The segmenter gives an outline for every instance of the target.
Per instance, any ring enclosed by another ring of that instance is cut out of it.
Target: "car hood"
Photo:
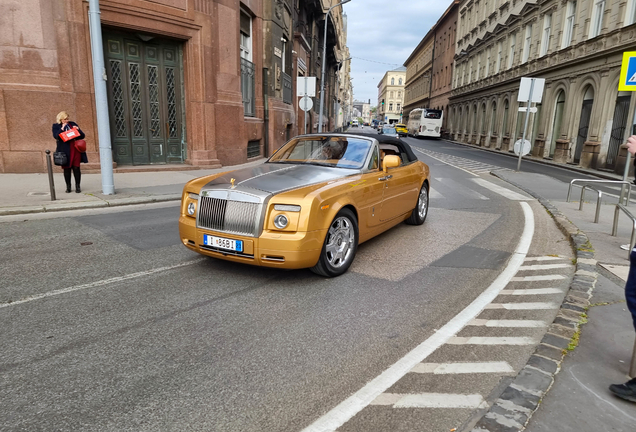
[[[243,190],[257,190],[269,193],[275,194],[294,189],[346,177],[352,175],[358,174],[360,170],[326,167],[303,164],[287,164],[265,163],[260,165],[226,173],[203,186],[202,191],[230,189]],[[232,187],[232,179],[234,179],[234,187]]]

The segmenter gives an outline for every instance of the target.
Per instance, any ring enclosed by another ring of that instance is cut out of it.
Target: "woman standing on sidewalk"
[[[56,122],[52,126],[52,133],[57,142],[56,152],[62,152],[67,154],[68,165],[62,166],[64,172],[64,176],[66,184],[66,193],[71,193],[71,169],[75,180],[75,190],[77,194],[81,192],[80,184],[81,178],[80,163],[88,163],[86,153],[78,151],[75,146],[75,139],[84,139],[85,135],[80,129],[76,123],[69,120],[69,116],[66,111],[62,111],[56,115]],[[81,135],[77,138],[64,142],[60,137],[60,133],[70,130],[72,128],[76,129]]]

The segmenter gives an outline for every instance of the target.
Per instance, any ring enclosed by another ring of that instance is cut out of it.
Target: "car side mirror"
[[[383,164],[383,171],[386,173],[389,167],[390,168],[399,167],[401,162],[399,156],[393,155],[388,155],[384,157]]]

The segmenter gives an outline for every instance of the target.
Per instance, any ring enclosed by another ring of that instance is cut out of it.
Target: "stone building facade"
[[[142,165],[182,164],[203,167],[216,167],[241,163],[270,154],[296,132],[297,119],[294,78],[297,74],[294,15],[301,0],[100,0],[113,158],[118,168]],[[41,172],[46,170],[45,149],[55,149],[50,127],[59,111],[66,110],[87,134],[89,169],[100,169],[87,0],[5,0],[0,5],[0,172]],[[327,1],[317,1],[318,12],[326,11]]]
[[[460,3],[460,17],[455,56],[456,63],[450,107],[450,127],[453,138],[460,141],[507,151],[523,133],[525,114],[518,112],[517,96],[521,77],[546,78],[542,102],[537,107],[537,112],[531,115],[526,135],[533,145],[532,154],[559,162],[579,164],[585,167],[622,172],[624,165],[624,151],[621,146],[629,135],[636,101],[631,94],[617,91],[623,51],[633,51],[636,47],[635,1],[631,0],[549,0],[534,2],[514,0],[465,0]]]
[[[404,94],[406,74],[406,67],[400,67],[386,72],[382,79],[377,86],[378,90],[378,105],[376,118],[380,121],[388,123],[399,123],[402,119],[402,113],[404,101]]]
[[[455,51],[457,22],[460,0],[454,0],[435,24],[424,37],[406,61],[404,66],[407,68],[404,109],[405,123],[408,118],[408,113],[415,108],[430,108],[444,110],[444,115],[442,129],[444,135],[447,135],[447,129],[449,100],[451,93]]]

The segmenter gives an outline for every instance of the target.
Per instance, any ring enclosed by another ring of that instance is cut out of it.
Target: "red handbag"
[[[77,139],[74,143],[75,147],[76,150],[81,153],[85,153],[87,149],[87,145],[85,140],[81,139]]]
[[[65,142],[78,137],[80,136],[79,130],[73,128],[69,130],[65,132],[60,133],[59,135],[61,139]]]

